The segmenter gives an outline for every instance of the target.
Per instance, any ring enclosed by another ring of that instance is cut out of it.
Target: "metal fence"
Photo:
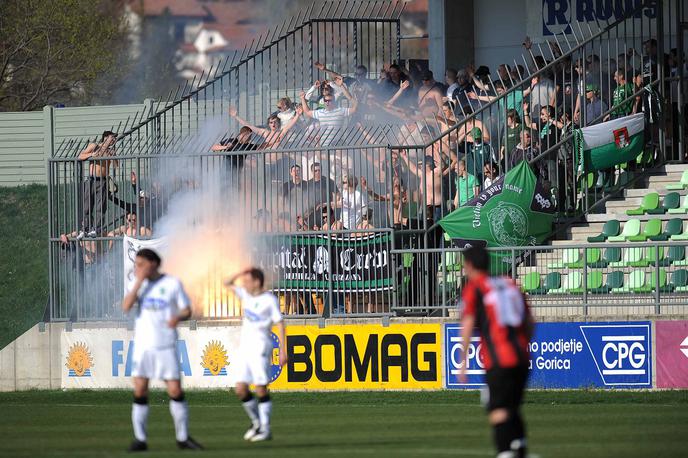
[[[51,317],[56,320],[122,319],[118,305],[124,290],[127,250],[122,236],[146,240],[164,237],[168,245],[166,269],[183,277],[203,317],[222,318],[240,315],[239,306],[221,285],[222,278],[251,262],[265,265],[286,312],[301,316],[337,316],[393,314],[445,314],[455,306],[461,280],[460,256],[443,237],[438,221],[484,186],[485,164],[494,164],[494,175],[506,172],[512,165],[514,127],[509,124],[508,109],[517,109],[526,91],[540,91],[531,77],[551,80],[558,110],[579,108],[585,125],[588,102],[575,87],[605,73],[593,54],[611,70],[614,51],[634,49],[663,29],[661,7],[657,19],[635,29],[637,21],[622,20],[595,33],[574,33],[575,40],[548,46],[551,62],[540,65],[534,55],[532,67],[501,81],[504,93],[492,81],[441,116],[410,117],[371,99],[340,129],[329,130],[297,125],[287,133],[254,128],[263,144],[258,148],[256,136],[233,140],[232,151],[222,151],[229,105],[237,108],[236,115],[247,124],[263,122],[279,97],[294,96],[321,75],[312,62],[319,60],[348,74],[364,63],[369,76],[399,56],[398,31],[402,2],[376,2],[371,13],[370,2],[344,2],[315,13],[309,9],[210,74],[215,75],[158,103],[155,114],[118,137],[115,151],[84,162],[76,158],[86,145],[77,141],[63,143],[49,162]],[[547,186],[562,219],[586,214],[630,181],[619,174],[612,186],[596,186],[597,176],[579,173],[573,162],[572,132],[556,127],[557,133],[525,156]],[[630,93],[621,106],[653,87],[664,94],[663,40],[658,40],[657,61],[652,61],[651,51],[627,56],[629,69],[651,61],[649,81]],[[461,190],[457,174],[461,158],[478,183]],[[649,152],[667,139],[664,121],[650,133]],[[513,249],[530,253],[529,259],[558,254],[557,247]],[[517,278],[528,263],[515,256],[509,272]],[[543,116],[524,129],[541,140]],[[614,294],[592,295],[605,302],[621,296]],[[599,119],[619,108],[615,104],[596,115]],[[640,169],[667,159],[653,156]],[[82,237],[82,229],[93,230],[95,237]],[[584,304],[592,293],[583,285]]]
[[[566,244],[551,246],[490,248],[492,273],[510,277],[528,294],[531,305],[539,316],[559,317],[572,316],[605,316],[682,315],[688,311],[688,260],[686,256],[687,242],[641,242],[635,243],[614,243]],[[396,305],[397,313],[411,314],[446,313],[451,310],[456,310],[464,282],[462,250],[454,248],[420,250],[400,249],[393,250],[394,263],[400,265]],[[417,263],[424,263],[434,269],[434,281],[415,281]],[[431,308],[426,304],[442,304]]]

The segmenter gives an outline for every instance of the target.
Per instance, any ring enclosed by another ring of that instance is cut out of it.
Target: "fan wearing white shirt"
[[[124,298],[122,304],[123,312],[129,312],[138,302],[135,330],[132,374],[134,381],[134,402],[132,408],[132,420],[135,438],[128,451],[132,452],[147,451],[147,446],[148,388],[150,379],[165,380],[170,401],[170,412],[174,422],[177,444],[180,449],[200,450],[204,448],[188,435],[188,408],[181,385],[179,356],[176,349],[177,341],[177,324],[191,317],[190,301],[179,279],[160,272],[161,259],[157,253],[149,249],[142,249],[137,252],[135,260],[135,279]]]
[[[339,221],[331,228],[335,230],[348,229],[356,229],[363,219],[363,215],[367,214],[368,206],[368,192],[362,192],[357,189],[358,181],[354,175],[344,175],[342,179],[342,191],[338,193],[334,202],[332,202],[332,207],[341,209],[341,215]]]
[[[244,439],[254,442],[263,441],[271,439],[270,420],[272,405],[267,387],[269,383],[272,363],[273,346],[271,332],[273,325],[279,329],[279,365],[283,366],[287,363],[286,332],[277,297],[264,289],[264,272],[256,268],[250,268],[239,273],[225,281],[225,286],[229,286],[242,301],[243,320],[241,332],[239,357],[233,365],[235,384],[235,391],[252,423],[244,435]],[[250,383],[254,385],[257,399],[255,399],[249,388]],[[244,287],[235,284],[240,277]]]
[[[357,110],[358,102],[351,94],[344,83],[342,76],[335,78],[334,83],[341,91],[350,104],[348,108],[336,107],[336,100],[334,95],[326,95],[322,98],[325,104],[325,108],[311,110],[308,104],[305,91],[300,93],[303,114],[308,117],[317,120],[320,124],[321,137],[319,142],[323,146],[327,146],[333,142],[339,130],[343,128],[348,120]]]

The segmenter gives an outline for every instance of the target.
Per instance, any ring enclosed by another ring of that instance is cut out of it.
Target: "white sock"
[[[170,400],[170,412],[172,416],[175,428],[176,440],[182,442],[188,440],[188,406],[186,401],[180,401]]]
[[[258,408],[256,399],[253,396],[250,400],[242,403],[243,407],[251,421],[254,426],[258,426],[260,422],[258,414]]]
[[[136,439],[142,442],[146,442],[147,439],[146,432],[147,421],[149,409],[149,404],[144,404],[132,403],[132,422],[134,433]]]
[[[272,404],[270,400],[267,401],[258,403],[258,409],[259,413],[260,421],[261,432],[270,432],[270,419]]]

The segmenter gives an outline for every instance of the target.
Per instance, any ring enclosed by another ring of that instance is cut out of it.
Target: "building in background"
[[[209,71],[226,57],[242,50],[260,37],[270,32],[269,27],[280,24],[291,15],[310,7],[314,0],[130,0],[127,4],[127,14],[131,32],[131,56],[135,59],[142,55],[142,48],[150,45],[144,35],[146,29],[154,28],[157,34],[163,33],[175,46],[174,65],[180,78],[190,81]],[[428,0],[409,0],[402,21],[402,35],[410,38],[402,41],[402,55],[420,59],[427,59],[427,39],[422,38],[426,33]]]

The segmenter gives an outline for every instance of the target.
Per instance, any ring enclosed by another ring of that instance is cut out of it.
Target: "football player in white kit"
[[[132,420],[135,439],[128,450],[134,452],[147,450],[146,426],[149,408],[148,403],[148,387],[150,379],[165,380],[170,401],[170,412],[174,422],[177,444],[180,449],[198,450],[203,448],[188,435],[188,408],[180,382],[180,363],[176,348],[177,342],[177,324],[191,317],[190,301],[179,279],[159,272],[161,258],[151,249],[142,249],[137,252],[135,260],[135,279],[122,303],[123,311],[128,312],[138,303],[135,331],[132,374],[134,381],[134,401],[132,407]]]
[[[270,418],[272,405],[268,391],[272,363],[273,345],[270,331],[273,325],[277,326],[279,334],[279,363],[282,367],[287,361],[285,338],[285,325],[281,314],[277,297],[273,294],[264,290],[264,274],[260,269],[250,268],[232,277],[225,282],[226,286],[231,287],[242,302],[243,317],[240,341],[240,350],[238,359],[233,365],[235,384],[235,391],[252,423],[243,439],[255,442],[271,439]],[[254,384],[257,400],[249,389],[250,384]],[[238,278],[242,279],[242,286],[234,285]]]

